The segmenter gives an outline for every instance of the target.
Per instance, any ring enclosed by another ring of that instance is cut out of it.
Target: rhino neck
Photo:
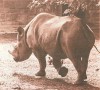
[[[27,34],[29,27],[30,26],[28,26],[24,33],[24,41],[27,48],[29,48],[27,41]]]

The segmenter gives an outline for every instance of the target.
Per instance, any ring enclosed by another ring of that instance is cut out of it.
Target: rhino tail
[[[88,24],[82,24],[85,26],[86,30],[88,30],[93,34],[94,40],[95,40],[95,36],[94,33]],[[91,44],[90,38],[89,40],[90,36],[84,29],[83,32],[83,33],[85,37],[89,44],[90,42]],[[97,51],[98,52],[100,53],[100,52],[95,44],[93,44],[93,45]],[[95,42],[95,41],[94,41],[94,42]]]

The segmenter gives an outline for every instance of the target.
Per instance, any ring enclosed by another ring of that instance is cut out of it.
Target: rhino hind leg
[[[45,59],[46,53],[40,50],[36,51],[35,50],[34,54],[38,60],[39,62],[40,67],[39,71],[34,75],[38,76],[45,76],[46,74],[45,70],[46,66],[46,60]]]
[[[85,79],[87,79],[86,71],[88,66],[88,60],[90,52],[89,50],[83,53],[85,54],[82,55],[81,62],[81,76],[79,78],[81,79],[79,79],[74,83],[77,84],[83,84]]]
[[[86,51],[82,57],[82,64],[81,68],[82,66],[83,78],[84,80],[87,79],[86,71],[88,66],[88,60],[90,52],[91,51],[87,51],[87,53]]]
[[[69,70],[65,67],[62,67],[62,63],[60,58],[55,57],[54,59],[53,57],[53,64],[59,75],[61,75],[63,77],[67,75],[68,71]]]
[[[70,58],[78,74],[78,77],[75,83],[76,84],[83,84],[85,79],[87,79],[86,70],[87,70],[88,62],[89,52],[83,52],[85,53],[81,56],[74,56],[73,58],[73,56]],[[75,55],[75,54],[74,53],[74,55]]]
[[[69,70],[65,67],[61,67],[58,73],[60,74],[58,75],[62,75],[60,76],[65,77],[67,75],[68,71]]]
[[[83,83],[84,79],[83,78],[83,74],[81,68],[82,65],[81,58],[80,56],[76,56],[76,55],[71,53],[70,55],[69,53],[69,57],[73,64],[78,74],[76,82],[73,84],[79,84]]]

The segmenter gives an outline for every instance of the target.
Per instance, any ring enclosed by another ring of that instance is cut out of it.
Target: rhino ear
[[[18,27],[18,29],[17,30],[19,35],[22,36],[23,36],[24,32],[24,29],[22,27]]]

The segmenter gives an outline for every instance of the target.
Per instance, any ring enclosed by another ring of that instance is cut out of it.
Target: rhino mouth
[[[20,59],[19,54],[17,54],[18,56],[17,57],[13,54],[14,53],[9,50],[8,51],[9,53],[17,63],[18,61],[19,63]],[[18,52],[17,51],[17,53],[18,53]]]
[[[17,62],[21,61],[20,60],[19,58],[15,57],[12,58]]]

